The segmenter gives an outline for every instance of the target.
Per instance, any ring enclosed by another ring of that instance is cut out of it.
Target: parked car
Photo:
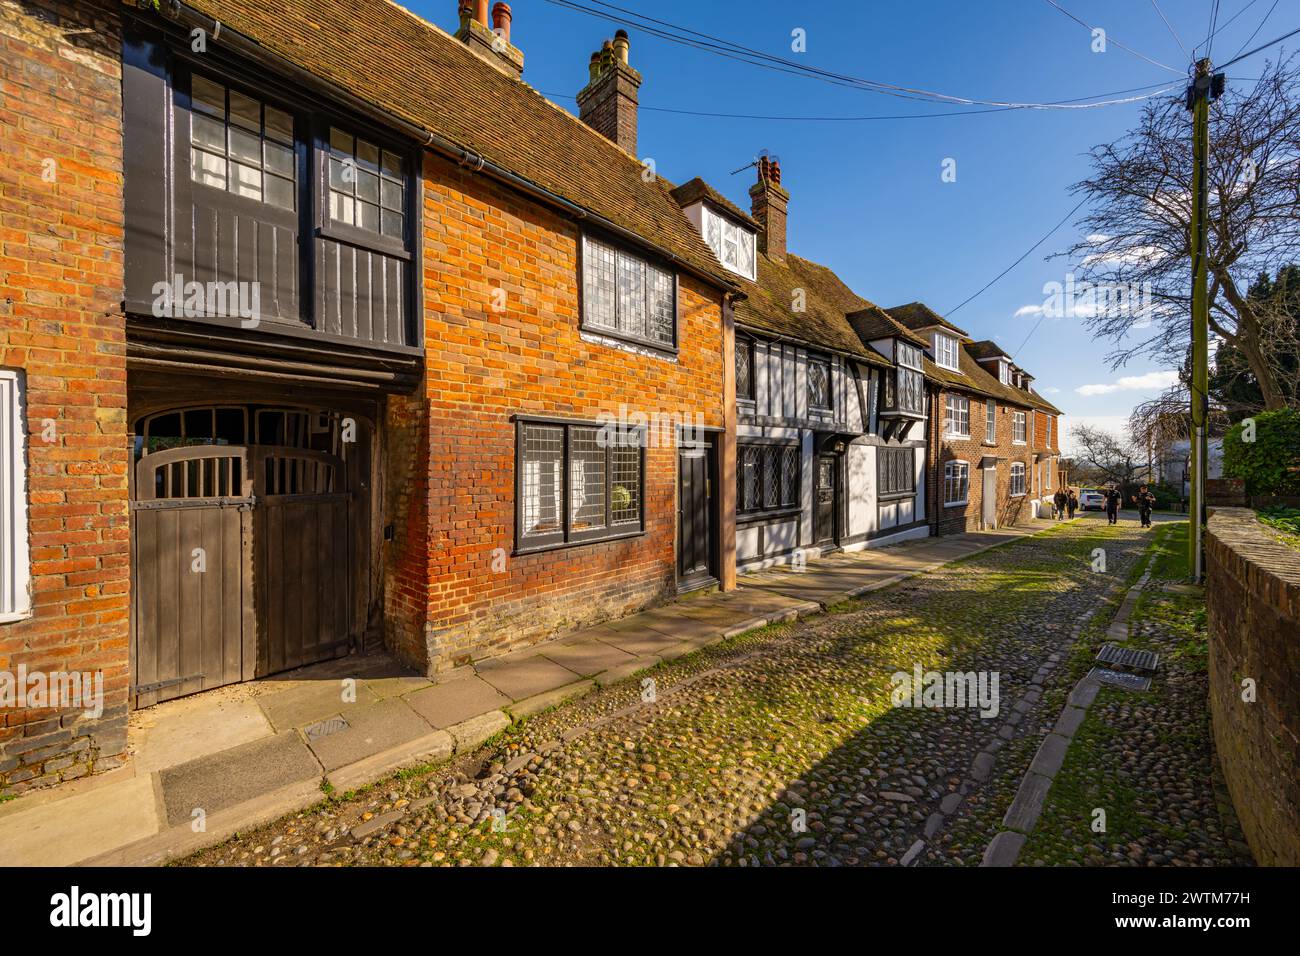
[[[1104,510],[1105,504],[1105,495],[1101,490],[1094,488],[1082,488],[1078,496],[1080,511],[1099,510]]]

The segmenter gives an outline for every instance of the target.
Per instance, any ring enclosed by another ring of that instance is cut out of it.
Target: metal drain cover
[[[1158,669],[1158,655],[1151,651],[1119,647],[1115,645],[1107,643],[1099,651],[1096,660],[1102,663],[1128,669],[1153,673]]]
[[[1101,683],[1132,691],[1146,691],[1150,689],[1151,678],[1100,667],[1093,667],[1089,673],[1089,677]]]
[[[341,716],[334,716],[302,728],[309,742],[313,742],[322,738],[349,728],[347,721]]]

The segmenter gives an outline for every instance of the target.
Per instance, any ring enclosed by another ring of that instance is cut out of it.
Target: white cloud
[[[1086,384],[1075,389],[1076,393],[1083,396],[1103,395],[1121,391],[1159,390],[1178,383],[1178,372],[1170,370],[1150,372],[1139,376],[1125,376],[1112,383]]]
[[[1040,315],[1044,310],[1044,305],[1023,305],[1015,311],[1014,317],[1020,318],[1029,315]]]
[[[1073,430],[1081,424],[1120,435],[1127,433],[1128,415],[1094,416],[1062,415],[1060,429],[1062,454],[1068,457],[1077,455],[1078,447],[1073,438]]]
[[[1061,389],[1049,386],[1044,389],[1044,393],[1052,395],[1059,394]]]

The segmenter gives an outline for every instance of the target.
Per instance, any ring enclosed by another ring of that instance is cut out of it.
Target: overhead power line
[[[1216,66],[1215,69],[1220,71],[1240,61],[1278,44],[1293,36],[1300,34],[1300,27],[1290,32],[1273,40],[1259,46],[1246,53],[1237,56],[1225,63]]]
[[[945,317],[950,317],[967,304],[981,295],[1018,265],[1057,231],[1084,205],[1088,197],[1086,196],[1054,226],[1010,265],[991,280],[979,290],[954,308],[944,313]]]
[[[1207,39],[1202,41],[1193,47],[1192,54],[1190,58],[1194,58],[1195,51],[1203,45],[1207,45],[1224,30],[1255,5],[1259,0],[1249,0],[1249,2],[1230,18],[1215,27],[1213,31]]]
[[[1185,73],[1166,64],[1156,60],[1130,47],[1107,33],[1106,38],[1108,43],[1112,43],[1129,53],[1170,72],[1181,76]],[[1067,10],[1054,0],[1046,0],[1046,2],[1077,23],[1092,31],[1098,29]]]
[[[1236,52],[1235,56],[1239,54],[1252,42],[1267,22],[1278,5],[1281,0],[1274,0],[1268,11],[1252,33]]]
[[[956,96],[919,88],[909,87],[833,72],[755,50],[733,42],[658,19],[599,0],[588,0],[605,9],[597,9],[574,0],[547,0],[549,3],[629,26],[651,35],[761,67],[808,77],[834,84],[902,98],[959,105],[1028,109],[1088,109],[1136,101],[1145,97],[1090,103],[1050,103],[1005,101]]]
[[[1157,0],[1151,0],[1152,5],[1185,56],[1190,60],[1191,57],[1178,34],[1159,6]]]
[[[1000,107],[970,110],[956,110],[927,113],[834,116],[757,114],[694,110],[641,104],[639,110],[711,118],[797,122],[858,122],[923,119],[979,115],[1012,111],[1020,109],[1016,107]],[[1155,89],[1154,95],[1180,88],[1182,84],[1170,84],[1163,81],[1155,84],[1056,102],[1065,103],[1094,100],[1098,97],[1112,97],[1130,93]],[[564,99],[571,100],[576,98],[574,94],[564,94],[539,91],[544,96],[552,100]]]

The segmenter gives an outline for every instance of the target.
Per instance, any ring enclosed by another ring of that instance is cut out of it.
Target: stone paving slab
[[[340,678],[312,681],[258,697],[257,702],[277,733],[289,729],[306,725],[340,713],[346,718],[352,710],[374,703],[380,699],[363,681],[355,684],[355,702],[344,702],[344,686]]]
[[[590,640],[581,643],[552,645],[542,649],[542,655],[582,677],[588,677],[603,671],[635,661],[635,656],[612,645],[599,640]]]
[[[141,776],[52,803],[41,804],[0,818],[0,866],[67,866],[125,843],[150,836],[159,829],[160,823],[152,776]]]
[[[444,729],[482,713],[498,709],[511,702],[509,698],[478,676],[472,675],[440,683],[408,695],[405,699],[411,708],[435,728]]]
[[[539,654],[527,658],[498,662],[489,660],[476,665],[476,671],[482,679],[513,700],[528,698],[577,681],[581,675]]]
[[[645,628],[638,628],[637,630],[601,637],[602,642],[607,643],[637,657],[650,656],[681,642],[680,640],[662,632]]]
[[[201,809],[209,815],[262,794],[304,781],[320,781],[322,768],[306,745],[296,733],[288,732],[246,744],[161,771],[159,775],[168,825],[189,824],[194,809]]]
[[[358,761],[376,752],[389,750],[432,733],[433,727],[415,712],[403,698],[391,698],[353,711],[347,716],[348,728],[311,741],[308,745],[327,773]]]

